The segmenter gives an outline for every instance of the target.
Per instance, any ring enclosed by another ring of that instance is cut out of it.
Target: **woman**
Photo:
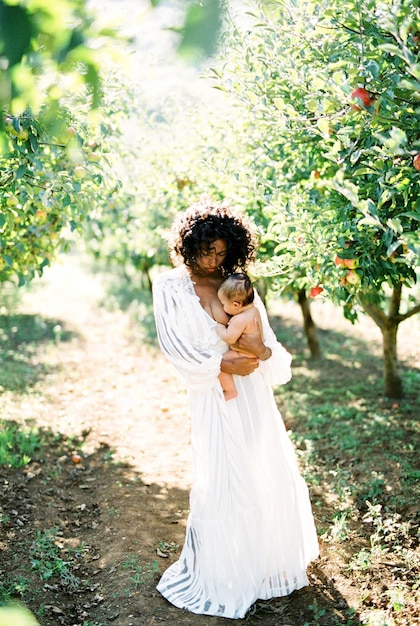
[[[161,349],[178,371],[189,390],[194,471],[185,543],[178,560],[165,571],[156,589],[174,605],[196,613],[242,619],[255,600],[283,596],[308,584],[306,570],[308,563],[318,555],[318,546],[307,488],[299,473],[294,450],[278,411],[270,385],[287,383],[291,376],[291,356],[277,341],[260,298],[256,293],[255,302],[261,314],[263,329],[240,339],[234,349],[250,351],[255,357],[239,356],[225,345],[216,333],[217,323],[227,323],[228,319],[217,296],[218,288],[225,277],[235,271],[243,271],[254,256],[256,243],[252,227],[241,214],[224,205],[202,200],[175,218],[171,232],[170,249],[175,268],[159,275],[154,283],[155,320]],[[226,403],[218,376],[221,371],[234,374],[238,397]]]

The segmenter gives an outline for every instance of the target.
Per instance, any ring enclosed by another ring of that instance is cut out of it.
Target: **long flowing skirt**
[[[271,388],[266,386],[258,370],[247,377],[234,376],[239,398],[226,402],[220,389],[190,395],[194,473],[185,543],[178,560],[165,571],[157,587],[160,593],[174,605],[195,613],[241,619],[256,600],[284,596],[308,584],[306,569],[309,562],[318,556],[318,545],[307,487],[299,471],[294,450],[277,408]]]

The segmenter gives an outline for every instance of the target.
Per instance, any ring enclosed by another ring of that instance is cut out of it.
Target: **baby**
[[[235,344],[242,334],[251,334],[255,332],[256,322],[259,328],[263,328],[259,311],[254,304],[254,291],[250,278],[244,273],[234,273],[224,280],[220,286],[218,292],[218,297],[222,304],[224,310],[231,318],[226,326],[220,323],[217,326],[217,334],[229,345]],[[238,395],[232,375],[221,371],[219,378],[226,401],[233,399]]]

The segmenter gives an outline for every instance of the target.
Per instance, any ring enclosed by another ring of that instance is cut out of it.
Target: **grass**
[[[38,428],[34,426],[27,426],[23,427],[15,422],[0,420],[0,466],[4,465],[15,468],[24,467],[30,463],[34,455],[41,453],[42,447],[42,437]]]
[[[143,562],[138,555],[134,553],[127,555],[122,565],[123,568],[128,571],[129,575],[128,580],[129,580],[129,584],[126,590],[127,595],[130,595],[138,586],[142,586],[153,580],[160,571],[157,559],[150,562]]]
[[[81,585],[80,580],[74,573],[73,568],[80,560],[84,553],[84,545],[71,549],[66,546],[62,536],[63,534],[59,528],[54,528],[38,531],[30,549],[30,559],[31,569],[39,575],[40,579],[44,581],[57,578],[62,586],[73,591],[80,590]]]

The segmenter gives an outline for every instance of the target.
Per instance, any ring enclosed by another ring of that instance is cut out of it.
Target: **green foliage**
[[[397,331],[399,323],[420,311],[416,284],[418,268],[420,204],[419,195],[420,136],[419,132],[420,66],[419,59],[420,7],[402,3],[350,0],[340,3],[299,0],[268,1],[257,4],[245,25],[236,26],[226,36],[226,45],[219,68],[211,70],[215,86],[232,95],[249,113],[245,131],[238,139],[246,150],[231,165],[231,171],[236,170],[248,197],[248,210],[264,228],[258,273],[270,277],[278,289],[306,290],[312,297],[314,289],[342,306],[345,316],[354,323],[362,307],[382,330],[384,346],[384,391],[387,396],[399,398],[403,391],[397,365]],[[402,299],[402,286],[408,289],[407,296]]]
[[[87,87],[92,106],[97,107],[100,101],[101,89],[100,65],[103,58],[102,52],[109,36],[114,37],[116,32],[108,26],[101,26],[98,19],[86,9],[85,0],[77,0],[69,3],[64,0],[57,0],[53,3],[46,0],[0,0],[0,56],[2,60],[2,75],[0,81],[0,109],[4,109],[14,115],[20,115],[28,106],[37,116],[43,104],[48,103],[48,108],[53,111],[68,91],[79,91]],[[101,42],[101,47],[91,45],[94,39]]]
[[[0,0],[0,58],[4,70],[1,77],[0,126],[0,283],[11,281],[21,285],[30,280],[54,260],[57,253],[68,250],[82,224],[94,210],[100,198],[108,195],[117,184],[109,166],[109,143],[118,131],[115,114],[126,112],[125,103],[117,92],[122,80],[122,48],[118,60],[115,50],[116,31],[100,17],[87,9],[85,0],[48,2],[44,0],[22,1]]]
[[[190,2],[187,8],[184,24],[180,31],[181,35],[181,39],[178,47],[178,51],[181,56],[194,61],[211,56],[215,52],[221,27],[224,1],[222,0],[205,0],[199,3]]]
[[[83,546],[73,549],[66,548],[65,543],[62,538],[62,533],[59,529],[55,528],[37,532],[36,537],[31,547],[30,553],[31,561],[31,569],[38,573],[42,580],[49,580],[52,578],[58,578],[63,586],[64,586],[70,591],[77,591],[81,586],[81,581],[73,572],[73,567],[81,556],[84,550]]]
[[[39,626],[39,623],[31,612],[23,605],[13,600],[4,604],[0,604],[0,624],[7,626]]]
[[[3,420],[0,420],[0,466],[4,465],[16,468],[24,467],[30,463],[34,455],[39,455],[42,449],[42,440],[39,434],[39,429],[35,428],[20,427],[17,423]]]
[[[266,240],[271,261],[260,271],[279,275],[278,285],[293,284],[297,287],[322,284],[329,296],[346,305],[349,314],[359,292],[382,291],[383,284],[412,286],[415,282],[418,245],[419,199],[419,172],[413,165],[413,158],[420,150],[418,98],[420,91],[418,55],[419,10],[409,6],[351,0],[342,3],[292,2],[285,0],[276,3],[264,2],[252,17],[252,25],[244,32],[237,28],[228,42],[222,70],[215,72],[216,85],[232,94],[252,110],[248,137],[243,137],[253,157],[253,175],[249,184],[250,192],[265,203],[269,222]],[[369,94],[368,107],[350,95],[356,86],[363,86]],[[353,261],[355,268],[334,265],[335,255]]]
[[[132,554],[127,556],[123,564],[123,568],[127,570],[130,574],[129,579],[131,585],[134,589],[141,585],[145,585],[157,575],[160,571],[158,563],[155,559],[149,563],[143,563],[137,554]],[[128,593],[131,593],[131,590],[127,590]]]
[[[57,113],[57,124],[53,127],[42,123],[42,114],[36,119],[28,109],[22,116],[6,116],[6,128],[8,140],[8,150],[0,158],[0,269],[0,282],[13,281],[21,285],[30,280],[52,262],[58,253],[69,249],[84,221],[93,217],[100,206],[101,199],[107,199],[118,184],[112,169],[110,154],[113,143],[119,135],[117,119],[121,119],[126,110],[126,103],[119,89],[119,81],[115,78],[115,82],[103,96],[102,104],[103,114],[98,113],[93,121],[89,117],[89,105],[76,97],[69,98]]]
[[[0,606],[10,603],[14,597],[18,596],[24,599],[25,594],[28,589],[30,585],[30,581],[24,577],[19,577],[11,581],[2,581],[0,584]]]

